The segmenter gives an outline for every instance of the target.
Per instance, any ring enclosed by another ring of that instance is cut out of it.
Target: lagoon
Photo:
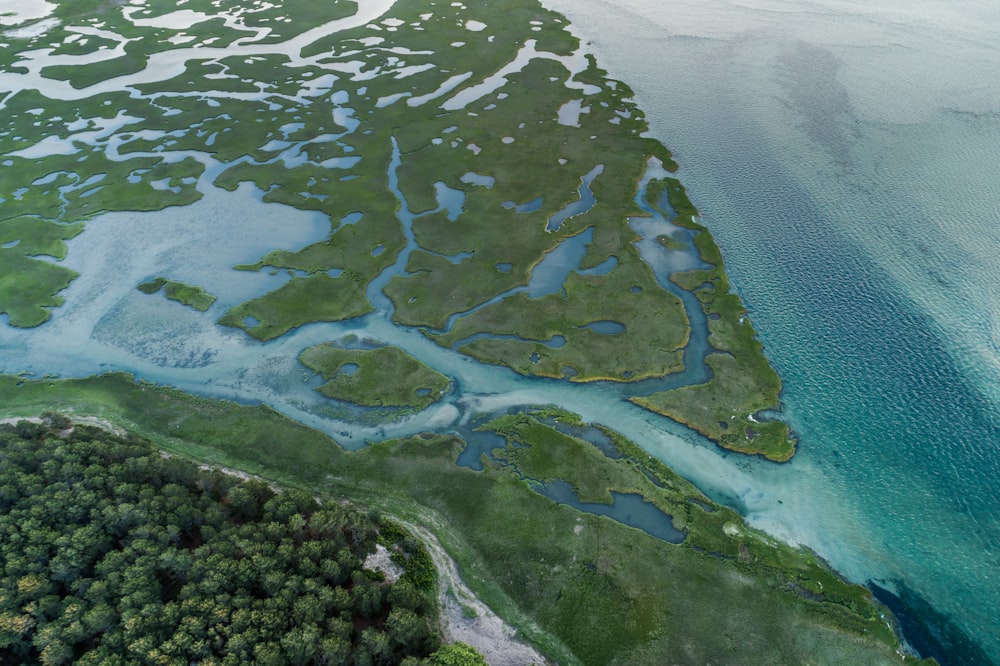
[[[533,484],[532,487],[538,492],[561,504],[567,504],[587,513],[609,517],[617,521],[645,532],[654,537],[673,544],[683,543],[685,533],[673,527],[670,517],[652,504],[644,501],[640,494],[611,492],[613,500],[611,504],[605,504],[581,502],[571,484],[558,480],[542,484]]]

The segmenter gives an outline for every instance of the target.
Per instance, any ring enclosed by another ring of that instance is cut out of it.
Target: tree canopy
[[[274,489],[259,481],[245,480],[161,454],[148,443],[131,436],[119,437],[89,426],[74,425],[64,418],[48,414],[43,422],[0,426],[0,663],[87,664],[398,664],[479,663],[460,646],[441,646],[432,626],[434,571],[422,546],[396,525],[371,512],[340,504],[321,504],[303,491]],[[382,573],[364,569],[364,561],[381,540],[407,572],[396,582],[386,582]]]

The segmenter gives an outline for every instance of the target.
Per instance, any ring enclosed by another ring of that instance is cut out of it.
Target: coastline
[[[751,420],[756,412],[757,414],[756,410],[752,411],[751,410],[748,414],[747,412],[746,418],[749,420]],[[343,329],[333,329],[339,332],[340,331],[345,330]],[[694,430],[698,430],[698,428],[697,427],[693,427]],[[779,392],[780,390],[780,384],[779,385]],[[708,430],[706,427],[706,431]],[[707,434],[707,433],[708,432],[704,433]],[[780,382],[780,380],[778,381]],[[589,393],[588,395],[590,395]],[[155,371],[155,368],[154,369]],[[505,380],[506,382],[506,379]]]
[[[792,2],[781,18],[750,7],[686,2],[667,8],[639,0],[548,2],[568,14],[608,69],[633,83],[639,103],[649,112],[652,135],[665,139],[683,165],[684,180],[725,253],[728,270],[783,381],[788,417],[804,445],[791,463],[794,473],[780,480],[754,465],[760,493],[723,490],[726,498],[769,531],[811,545],[854,580],[904,584],[923,601],[908,610],[926,636],[946,636],[945,621],[962,628],[966,639],[947,638],[933,649],[943,663],[961,659],[968,645],[982,646],[994,663],[1000,659],[1000,632],[991,607],[999,592],[991,563],[996,551],[996,380],[990,380],[993,353],[983,333],[995,303],[982,301],[998,278],[996,262],[981,255],[995,237],[996,188],[986,180],[997,133],[995,93],[974,95],[968,83],[990,72],[998,58],[992,22],[972,24],[965,14],[944,13],[931,22],[920,3],[905,3],[877,18],[843,2],[825,1],[817,15]],[[614,30],[599,20],[606,10],[629,16],[627,33]],[[928,53],[948,53],[948,59],[933,59],[940,75],[929,80],[924,67]]]

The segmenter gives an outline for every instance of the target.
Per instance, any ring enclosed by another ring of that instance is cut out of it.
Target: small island
[[[153,280],[139,284],[136,288],[146,294],[153,294],[158,292],[162,289],[167,299],[175,301],[204,313],[216,301],[216,297],[206,291],[201,287],[191,285],[181,282],[173,281],[162,277],[158,277]]]
[[[378,347],[367,349],[345,348],[332,343],[325,343],[307,348],[298,356],[301,363],[321,375],[325,383],[315,389],[327,397],[361,406],[423,409],[441,399],[451,383],[447,377],[435,371],[397,347]]]

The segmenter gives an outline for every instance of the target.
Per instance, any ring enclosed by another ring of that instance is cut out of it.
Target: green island
[[[448,378],[428,367],[397,347],[378,347],[371,349],[348,349],[329,342],[307,348],[298,356],[301,363],[321,375],[325,383],[315,389],[325,396],[363,406],[424,408],[441,399],[450,383]]]
[[[158,292],[162,289],[166,298],[180,303],[201,312],[205,311],[216,301],[216,297],[208,293],[201,287],[191,285],[181,282],[173,281],[162,277],[158,277],[150,281],[139,284],[136,288],[146,294],[153,294]]]
[[[617,458],[565,430],[586,425],[558,409],[502,417],[485,426],[502,435],[495,458],[481,456],[481,472],[454,464],[466,444],[457,437],[429,433],[347,452],[326,436],[262,407],[205,399],[117,374],[75,380],[32,380],[0,376],[0,398],[4,416],[36,416],[51,408],[75,420],[91,415],[144,438],[172,456],[244,470],[266,481],[334,500],[349,498],[387,517],[427,526],[456,559],[466,583],[548,657],[563,664],[661,663],[665,654],[684,663],[729,663],[751,653],[763,663],[904,663],[887,611],[874,603],[867,589],[846,583],[810,552],[786,546],[747,526],[737,513],[706,498],[696,488],[623,437],[605,429]],[[527,480],[561,479],[573,485],[582,500],[607,503],[609,491],[638,494],[667,514],[684,536],[680,544],[669,543],[611,519],[576,510],[539,494]]]
[[[132,297],[81,318],[113,330],[128,306],[147,314],[133,290],[159,292],[189,308],[175,330],[198,329],[219,348],[199,350],[204,365],[171,367],[171,382],[242,399],[243,403],[209,399],[123,373],[67,379],[0,374],[0,473],[19,477],[0,491],[4,536],[31,529],[28,553],[5,557],[0,568],[0,662],[377,663],[481,665],[484,657],[449,634],[450,608],[495,613],[537,659],[563,664],[741,663],[908,663],[891,616],[864,587],[847,583],[811,551],[786,545],[755,529],[617,431],[545,403],[545,386],[586,384],[686,425],[724,448],[781,462],[792,458],[797,443],[777,412],[782,386],[727,278],[721,254],[678,180],[670,151],[653,138],[628,86],[601,69],[560,15],[531,0],[473,3],[414,0],[245,2],[241,0],[125,3],[52,1],[52,22],[0,33],[0,110],[0,326],[29,329],[54,319],[76,272],[61,263],[108,212],[147,213],[203,203],[207,193],[256,198],[320,216],[322,233],[297,247],[269,245],[225,264],[233,280],[262,278],[237,298],[212,280],[170,281],[175,265],[143,266],[128,279]],[[463,363],[476,368],[476,388],[510,375],[539,389],[533,401],[479,414],[474,391],[467,402]],[[374,441],[372,418],[392,420],[401,409],[350,414],[306,389],[281,402],[275,391],[317,380],[321,395],[363,407],[402,408],[402,436]],[[664,275],[639,247],[648,240],[659,252],[686,254],[701,267]],[[395,584],[361,564],[381,547],[405,572]],[[415,350],[463,357],[442,376]],[[209,593],[219,581],[216,565],[250,587]],[[107,360],[87,357],[71,369],[102,373]],[[356,425],[366,441],[356,452],[343,445]],[[357,331],[375,332],[373,348],[355,346]],[[662,390],[686,372],[705,379]],[[123,489],[124,502],[84,490]],[[95,547],[81,554],[68,535],[78,534]],[[705,353],[689,353],[696,335],[708,336]],[[631,524],[617,510],[626,505],[642,518]],[[650,236],[637,230],[650,219],[661,226]],[[671,226],[691,235],[690,243],[661,228]],[[204,224],[227,223],[213,208]],[[261,533],[278,545],[261,554]],[[221,469],[257,479],[239,483]],[[330,435],[303,424],[323,421]]]

